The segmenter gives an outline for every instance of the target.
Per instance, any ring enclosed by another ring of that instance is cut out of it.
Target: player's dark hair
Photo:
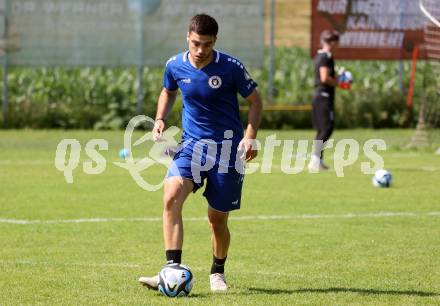
[[[339,42],[340,36],[339,32],[335,30],[326,30],[322,32],[321,37],[321,42],[324,43]]]
[[[200,35],[207,35],[216,37],[218,32],[218,24],[214,18],[206,14],[199,14],[192,17],[189,27],[189,32],[194,32]]]

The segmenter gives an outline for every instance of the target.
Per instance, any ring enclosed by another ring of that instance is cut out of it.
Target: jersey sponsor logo
[[[220,77],[215,75],[211,77],[210,77],[208,81],[208,83],[211,88],[216,89],[220,88],[222,84],[222,81]]]

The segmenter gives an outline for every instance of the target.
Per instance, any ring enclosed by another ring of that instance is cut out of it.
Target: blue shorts
[[[174,156],[173,161],[168,171],[167,177],[179,176],[193,181],[194,185],[193,193],[203,186],[206,179],[207,184],[203,194],[206,198],[210,207],[218,211],[225,212],[240,209],[241,199],[241,194],[244,176],[243,163],[236,157],[238,144],[230,145],[230,154],[223,152],[220,144],[210,143],[202,143],[192,140],[184,142]],[[235,162],[237,158],[237,166]]]

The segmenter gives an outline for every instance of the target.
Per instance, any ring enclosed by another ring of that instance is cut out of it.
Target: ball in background
[[[392,176],[390,172],[384,169],[381,169],[376,171],[372,179],[373,186],[378,187],[387,188],[391,186],[392,178]]]
[[[123,159],[127,158],[130,154],[129,150],[124,148],[120,150],[118,154],[121,159]]]
[[[351,86],[353,82],[353,76],[351,72],[344,70],[339,76],[338,78],[339,88],[348,90],[351,89]]]
[[[187,266],[180,264],[169,264],[162,269],[159,274],[159,283],[158,287],[160,292],[164,295],[170,297],[181,297],[189,295],[193,285],[193,275],[191,271]]]

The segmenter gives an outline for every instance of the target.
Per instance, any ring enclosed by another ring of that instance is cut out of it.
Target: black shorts
[[[312,120],[314,128],[318,130],[326,130],[333,129],[334,121],[334,98],[329,96],[327,97],[321,93],[316,93],[313,100]]]

